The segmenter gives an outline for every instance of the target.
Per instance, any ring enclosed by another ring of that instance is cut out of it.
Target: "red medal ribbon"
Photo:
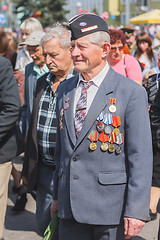
[[[104,142],[104,132],[101,132],[98,139],[99,141]]]
[[[104,132],[103,132],[99,135],[99,139],[98,137],[99,141],[101,141],[103,143],[109,141],[109,135]]]
[[[110,103],[115,104],[116,102],[116,98],[110,98]]]
[[[116,134],[115,132],[111,132],[112,142],[113,143],[115,143],[117,141]]]
[[[115,127],[119,127],[121,124],[120,116],[113,116],[112,121],[113,121],[111,125]]]
[[[88,139],[92,142],[93,141],[97,141],[98,136],[98,132],[94,130],[92,130],[88,137]]]

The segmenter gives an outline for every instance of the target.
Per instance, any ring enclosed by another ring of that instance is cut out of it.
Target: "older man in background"
[[[37,186],[36,209],[36,216],[39,232],[42,236],[51,219],[50,212],[50,205],[52,202],[53,184],[54,186],[53,175],[55,169],[54,160],[54,153],[56,141],[56,131],[57,121],[55,112],[57,88],[60,83],[73,75],[73,63],[71,58],[70,31],[58,23],[57,25],[48,31],[41,41],[46,64],[49,69],[50,73],[47,73],[38,79],[33,106],[33,108],[27,140],[25,158],[24,167],[22,173],[26,182],[28,185],[28,192],[31,192]]]
[[[25,101],[23,107],[22,123],[23,127],[23,131],[24,138],[26,138],[28,131],[30,121],[30,117],[32,112],[33,102],[35,91],[37,80],[39,78],[45,74],[47,72],[49,72],[49,70],[45,63],[45,58],[44,58],[42,46],[40,44],[42,38],[45,34],[45,32],[38,30],[33,32],[32,32],[30,36],[28,38],[25,43],[27,47],[27,49],[30,55],[33,60],[34,61],[26,65],[25,72],[25,95],[24,93]],[[23,186],[20,191],[20,192],[17,197],[15,205],[12,209],[13,213],[14,212],[20,213],[19,212],[24,210],[27,200],[26,188],[24,184],[23,185]]]

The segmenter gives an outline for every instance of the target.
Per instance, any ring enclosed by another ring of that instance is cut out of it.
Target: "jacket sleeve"
[[[144,88],[140,86],[137,86],[130,97],[127,108],[126,113],[126,148],[127,154],[128,176],[128,185],[126,195],[126,202],[124,216],[129,217],[136,218],[144,220],[149,220],[149,210],[150,194],[152,175],[152,162],[153,158],[152,153],[152,143],[149,118],[147,100],[147,94]]]
[[[155,92],[155,99],[153,103],[151,104],[150,113],[151,128],[152,132],[152,137],[153,145],[156,149],[160,151],[160,90],[159,88],[156,94]]]
[[[0,143],[2,140],[14,126],[19,117],[20,110],[21,104],[18,90],[11,63],[6,59],[2,57],[0,59],[0,108]]]
[[[57,98],[56,108],[57,124],[57,128],[56,141],[55,156],[54,155],[56,170],[55,168],[53,180],[54,181],[53,196],[53,200],[57,200],[58,198],[58,190],[59,174],[59,167],[61,156],[61,143],[60,134],[59,121],[58,108],[58,97]],[[57,95],[58,96],[58,93]]]

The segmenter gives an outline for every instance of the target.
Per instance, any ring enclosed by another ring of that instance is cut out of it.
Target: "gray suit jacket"
[[[150,126],[149,118],[148,114],[147,97],[145,89],[131,80],[122,76],[110,68],[97,93],[89,110],[80,134],[76,140],[74,124],[74,98],[78,77],[73,77],[68,81],[61,84],[58,90],[57,109],[57,117],[63,125],[62,130],[58,126],[57,135],[57,140],[55,158],[56,169],[54,179],[55,183],[53,198],[58,200],[58,210],[60,218],[70,218],[74,217],[76,221],[82,223],[103,225],[118,224],[124,215],[130,217],[146,220],[149,220],[149,209],[150,193],[152,170],[152,148]],[[120,154],[104,152],[100,149],[101,142],[97,141],[97,148],[94,152],[89,149],[90,142],[88,136],[91,131],[96,129],[97,118],[102,111],[109,113],[108,107],[110,106],[110,98],[116,98],[116,104],[117,110],[113,115],[120,115],[121,123],[119,128],[124,137],[124,142],[121,146],[122,150]],[[64,107],[67,99],[70,106],[65,110]],[[60,115],[62,109],[64,109],[64,115]]]

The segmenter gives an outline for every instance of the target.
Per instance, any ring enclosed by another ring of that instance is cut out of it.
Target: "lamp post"
[[[126,25],[129,24],[130,14],[130,0],[126,0],[125,3],[126,6],[125,7],[126,20],[125,23]]]

